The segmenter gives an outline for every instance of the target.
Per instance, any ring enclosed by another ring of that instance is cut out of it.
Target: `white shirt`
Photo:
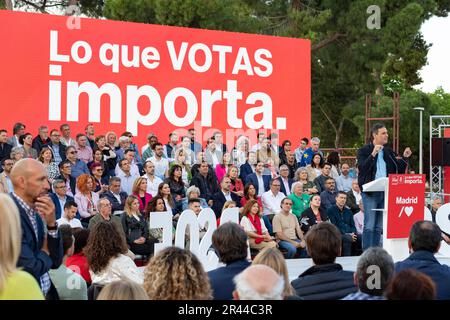
[[[231,192],[226,193],[222,191],[223,194],[227,201],[233,201],[231,197]]]
[[[165,173],[169,168],[169,163],[167,159],[166,158],[162,158],[159,160],[157,160],[155,156],[154,156],[146,160],[149,160],[154,164],[155,168],[155,176],[159,177],[161,179],[165,179]]]
[[[288,179],[281,178],[282,182],[284,185],[286,192],[286,196],[290,195],[291,193],[290,187],[288,181]]]
[[[362,199],[361,193],[354,192],[356,191],[352,189],[352,192],[355,197],[356,201],[356,204],[359,205],[359,204]]]
[[[364,213],[361,211],[360,211],[353,216],[356,229],[358,234],[362,234],[363,233],[364,225]]]
[[[262,196],[263,195],[265,191],[264,184],[263,176],[258,174],[256,174],[256,175],[258,182],[258,196]]]
[[[157,195],[159,185],[164,181],[159,178],[160,177],[154,176],[153,175],[153,180],[150,180],[150,177],[146,174],[145,174],[141,177],[147,178],[147,193],[151,194],[153,198],[154,197]]]
[[[240,224],[242,226],[246,232],[255,232],[256,234],[257,230],[256,229],[250,221],[245,215],[244,217],[242,217]],[[262,218],[260,218],[260,222],[262,231],[263,234],[267,232],[269,232],[268,231]]]
[[[134,163],[133,162],[130,166],[130,171],[132,175],[139,175],[139,170],[138,166]],[[123,173],[122,169],[118,166],[120,165],[118,163],[115,168],[115,172],[116,176],[119,176],[121,172]]]
[[[255,145],[251,148],[251,150],[249,151],[256,152],[261,149],[261,144],[259,143]]]
[[[91,270],[89,270],[92,280],[92,284],[101,284],[105,285],[115,281],[124,280],[130,280],[135,282],[141,285],[143,284],[144,276],[143,272],[140,271],[134,262],[130,257],[120,254],[117,258],[112,258],[106,268],[99,273],[95,273]]]
[[[261,199],[263,207],[263,213],[264,215],[275,214],[279,212],[281,208],[280,205],[281,205],[281,201],[286,197],[284,193],[280,192],[278,192],[276,196],[273,194],[271,190],[269,190],[262,195]]]
[[[58,226],[60,226],[66,224],[70,225],[71,228],[83,228],[82,224],[81,223],[79,219],[73,218],[73,219],[69,221],[67,218],[63,217],[62,217],[56,221]]]

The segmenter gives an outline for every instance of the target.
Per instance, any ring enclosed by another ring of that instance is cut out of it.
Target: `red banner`
[[[47,124],[52,130],[67,122],[72,128],[72,133],[83,132],[87,123],[94,123],[97,135],[112,130],[119,134],[128,130],[138,137],[135,141],[143,145],[149,132],[156,133],[162,142],[166,142],[169,133],[177,128],[196,128],[199,135],[196,139],[204,141],[218,129],[222,131],[225,143],[231,144],[239,134],[247,134],[254,143],[258,129],[279,133],[281,139],[290,138],[295,146],[301,138],[310,136],[311,123],[310,106],[310,41],[298,39],[123,22],[80,18],[79,24],[73,24],[64,16],[0,11],[0,37],[1,41],[0,60],[0,102],[2,113],[0,127],[8,129],[10,135],[14,123],[20,121],[27,126],[26,131],[36,134],[40,125]]]
[[[424,174],[389,174],[388,205],[387,239],[404,238],[408,238],[411,227],[417,221],[424,219],[425,193],[425,183],[426,179]]]

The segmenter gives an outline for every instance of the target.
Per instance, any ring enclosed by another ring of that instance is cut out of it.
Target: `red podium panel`
[[[424,174],[391,174],[389,177],[388,202],[387,239],[406,238],[408,237],[411,226],[417,221],[424,219],[425,191],[425,183],[426,179]]]

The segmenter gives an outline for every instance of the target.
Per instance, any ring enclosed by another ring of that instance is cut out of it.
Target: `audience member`
[[[48,127],[44,125],[43,125],[38,128],[38,135],[33,139],[32,143],[32,147],[36,150],[39,155],[40,153],[42,148],[50,143],[51,141],[48,135],[49,134]]]
[[[120,173],[116,176],[121,179],[121,191],[125,192],[129,195],[132,194],[133,185],[135,180],[140,177],[139,173],[131,173],[130,167],[130,163],[128,159],[121,159],[118,164],[120,169]]]
[[[46,169],[49,182],[52,183],[55,178],[60,175],[58,166],[54,160],[52,150],[47,147],[42,147],[38,157],[38,161],[39,161],[43,164],[45,169]]]
[[[297,163],[301,163],[305,150],[306,150],[309,143],[309,139],[305,137],[300,140],[300,144],[298,148],[295,149],[295,153],[296,161]]]
[[[89,267],[87,259],[84,253],[84,248],[86,247],[89,234],[89,229],[76,228],[72,230],[74,238],[74,250],[73,255],[67,258],[65,263],[68,268],[82,276],[85,281],[89,286],[91,283],[91,277],[89,271]]]
[[[205,199],[204,198],[200,198],[200,189],[195,186],[192,186],[188,188],[186,192],[186,196],[182,201],[182,209],[183,211],[187,209],[188,207],[188,203],[189,199],[197,198],[200,202],[201,208],[207,208],[209,207]]]
[[[78,212],[77,205],[74,201],[66,201],[63,207],[63,215],[56,221],[58,226],[60,226],[66,224],[70,226],[72,228],[83,228],[83,227],[80,220],[76,218],[75,218]]]
[[[145,208],[152,198],[151,194],[147,193],[147,179],[144,177],[138,177],[134,182],[132,190],[132,195],[133,195],[137,198],[139,205],[139,212],[143,212]]]
[[[154,164],[150,161],[145,161],[144,166],[144,170],[145,174],[141,176],[147,179],[147,193],[148,193],[153,197],[157,195],[158,187],[163,181],[159,177],[155,176],[155,168]]]
[[[246,183],[250,183],[254,185],[257,191],[257,196],[262,196],[264,192],[268,191],[270,187],[270,176],[266,175],[263,175],[264,167],[264,163],[260,161],[259,160],[255,168],[255,172],[248,175],[246,179]]]
[[[85,134],[81,133],[78,133],[76,137],[76,142],[77,142],[75,147],[77,151],[77,158],[87,164],[93,160],[93,153],[92,149],[89,144],[88,140]]]
[[[318,194],[318,191],[313,181],[310,181],[308,175],[308,170],[304,167],[300,167],[302,168],[297,169],[295,173],[295,176],[294,181],[303,183],[303,193],[305,193],[309,195],[314,194]]]
[[[341,173],[336,179],[335,177],[337,188],[337,190],[340,191],[348,192],[352,190],[352,182],[353,180],[349,173],[350,171],[350,167],[347,163],[343,163],[341,167]]]
[[[385,295],[388,300],[406,300],[410,301],[415,300],[421,301],[426,300],[435,300],[437,296],[436,291],[436,285],[428,275],[413,269],[404,269],[396,274],[391,281],[385,293]]]
[[[101,198],[105,198],[108,199],[112,207],[112,212],[114,215],[118,215],[122,213],[124,209],[125,202],[127,197],[127,193],[121,190],[121,179],[117,177],[111,177],[109,180],[109,190],[101,195]]]
[[[310,139],[311,145],[311,147],[306,149],[303,153],[303,154],[302,158],[300,162],[300,166],[303,167],[308,165],[312,162],[314,154],[319,153],[323,159],[323,152],[319,149],[320,145],[320,140],[318,137],[314,137]]]
[[[306,166],[307,174],[308,172],[308,177],[309,181],[314,182],[315,180],[318,177],[322,174],[322,170],[324,163],[323,157],[319,154],[314,154],[312,158],[312,162]],[[314,183],[316,187],[317,189],[317,185]]]
[[[71,138],[71,130],[69,125],[67,124],[63,124],[60,126],[61,138],[61,143],[65,145],[67,147],[71,146],[74,147],[76,146],[76,142],[75,140]]]
[[[73,146],[68,146],[66,149],[66,158],[69,162],[71,166],[71,176],[76,179],[81,175],[84,174],[90,174],[89,170],[86,163],[77,158],[77,151],[75,147]]]
[[[283,277],[278,274],[271,268],[262,264],[257,265],[253,265],[249,267],[235,277],[234,281],[236,289],[233,293],[234,300],[283,300],[284,284]],[[264,278],[264,282],[260,280]]]
[[[50,142],[45,146],[47,146],[52,150],[54,159],[57,165],[58,163],[58,166],[60,162],[65,160],[66,158],[66,147],[65,145],[61,143],[60,139],[61,135],[59,131],[55,129],[52,129],[50,133]]]
[[[238,196],[234,193],[233,194],[230,190],[231,181],[229,177],[224,177],[221,182],[220,187],[220,191],[219,191],[212,195],[211,199],[213,202],[211,209],[215,212],[217,218],[219,218],[221,214],[223,206],[226,201],[235,201],[240,207],[240,200]]]
[[[320,195],[315,194],[310,198],[309,207],[304,210],[301,215],[300,224],[302,231],[306,234],[311,228],[313,226],[319,223],[329,221],[329,218],[326,212],[322,208]]]
[[[17,123],[15,123],[13,127],[13,136],[10,137],[7,141],[7,143],[13,147],[22,147],[22,145],[19,141],[20,136],[22,136],[25,132],[25,128],[27,127],[23,124],[19,122]]]
[[[292,213],[298,218],[300,218],[302,213],[309,205],[309,201],[311,197],[311,196],[305,193],[303,193],[303,187],[302,182],[295,182],[292,186],[292,192],[288,197],[293,203],[292,209]]]
[[[164,182],[168,184],[170,188],[171,193],[175,203],[179,203],[186,195],[185,185],[182,179],[182,169],[180,165],[174,164],[170,170],[170,172],[169,177],[164,180]]]
[[[154,144],[155,152],[153,157],[146,159],[144,159],[144,161],[149,160],[154,164],[155,168],[155,176],[159,177],[162,181],[163,180],[168,176],[169,167],[169,163],[167,159],[163,157],[164,155],[164,148],[162,144],[158,142]]]
[[[244,207],[246,203],[250,200],[256,200],[262,211],[262,206],[261,197],[257,195],[255,186],[253,184],[249,183],[248,182],[244,188],[244,195],[241,199],[241,207]]]
[[[121,280],[119,281],[111,282],[104,287],[98,295],[96,300],[130,300],[134,301],[141,300],[150,300],[147,294],[142,286],[132,281]]]
[[[11,158],[10,157],[12,147],[11,145],[7,143],[7,130],[3,129],[0,129],[0,162],[3,162],[3,160]]]
[[[76,194],[76,180],[75,178],[71,176],[71,165],[70,161],[66,159],[59,163],[59,166],[58,164],[60,175],[55,179],[64,181],[66,189],[66,194],[72,197]]]
[[[337,193],[335,189],[335,181],[332,177],[328,177],[325,182],[325,189],[320,194],[321,201],[321,205],[324,210],[328,210],[331,206],[335,205]]]
[[[112,215],[111,212],[111,208],[112,210],[111,204],[108,199],[104,198],[100,198],[96,204],[98,208],[98,214],[94,215],[90,220],[89,222],[88,229],[92,230],[97,224],[103,221],[107,221],[112,223],[117,229],[120,234],[123,230],[121,220],[118,215]]]
[[[3,160],[2,159],[1,163],[3,171],[0,174],[0,193],[9,193],[14,192],[14,188],[10,175],[14,165],[14,161],[11,159],[7,158]]]
[[[199,167],[199,172],[193,178],[191,182],[191,186],[196,186],[200,191],[200,197],[205,199],[208,203],[212,195],[219,191],[217,180],[214,173],[210,171],[210,167],[206,162],[202,162]]]
[[[263,208],[263,215],[268,217],[271,220],[275,214],[279,212],[280,205],[282,200],[286,197],[284,193],[280,192],[281,182],[277,179],[272,179],[269,184],[270,186],[270,190],[264,193],[261,197]]]
[[[240,198],[244,196],[244,187],[243,183],[239,177],[238,179],[238,168],[234,165],[230,165],[227,173],[226,176],[230,178],[231,183],[230,187],[230,191],[237,195]]]
[[[95,183],[93,177],[87,174],[83,174],[78,177],[77,182],[77,188],[79,192],[75,194],[74,201],[77,203],[79,212],[81,217],[81,221],[85,224],[89,224],[90,219],[98,213],[97,204],[99,200],[99,197],[97,193],[93,192],[93,188]]]
[[[353,214],[357,213],[360,209],[359,204],[362,200],[361,192],[358,183],[357,179],[353,179],[352,182],[351,190],[347,192],[347,199],[346,206],[349,207]]]

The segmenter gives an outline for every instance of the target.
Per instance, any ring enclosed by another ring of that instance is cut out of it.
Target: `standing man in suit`
[[[263,175],[264,167],[264,163],[260,161],[256,164],[255,172],[247,176],[247,179],[246,184],[249,183],[253,184],[255,186],[257,193],[258,196],[262,196],[263,193],[269,190],[271,177],[268,175]]]
[[[372,127],[371,132],[372,141],[358,150],[357,156],[358,170],[359,168],[358,182],[361,190],[364,191],[362,186],[367,183],[380,178],[386,177],[390,174],[400,174],[405,173],[408,164],[408,160],[412,153],[409,147],[405,148],[403,153],[403,157],[398,157],[394,151],[386,145],[388,142],[388,132],[384,124],[378,123]],[[362,199],[365,210],[364,221],[364,228],[362,240],[362,244],[363,250],[373,246],[379,246],[382,229],[382,212],[375,209],[384,209],[384,192],[370,192],[368,193],[362,192]]]
[[[236,202],[237,207],[241,207],[240,200],[239,196],[238,196],[234,193],[230,192],[231,179],[228,177],[224,177],[221,182],[220,187],[220,191],[216,192],[211,198],[213,202],[212,209],[215,213],[218,219],[221,215],[223,207],[226,201],[232,201]]]
[[[57,220],[61,218],[64,212],[64,205],[69,201],[73,202],[74,198],[71,196],[67,195],[67,188],[66,183],[64,180],[60,179],[55,179],[52,184],[53,189],[54,193],[50,193],[50,196],[55,206],[55,215]],[[81,218],[77,209],[76,217],[77,219],[81,219]]]
[[[32,159],[23,159],[16,163],[11,173],[11,177],[14,187],[14,192],[11,196],[19,209],[21,222],[22,234],[22,246],[20,256],[17,265],[34,276],[40,284],[43,293],[49,298],[57,297],[56,290],[52,284],[48,272],[51,269],[58,268],[62,262],[63,254],[63,249],[62,244],[57,227],[55,213],[55,207],[48,194],[50,188],[46,170],[43,165],[39,161]]]

